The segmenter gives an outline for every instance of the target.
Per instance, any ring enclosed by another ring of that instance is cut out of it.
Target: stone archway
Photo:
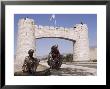
[[[77,24],[72,28],[55,27],[43,26],[38,26],[34,24],[34,20],[32,19],[27,18],[25,19],[20,19],[18,25],[18,37],[17,42],[16,59],[16,64],[22,65],[25,58],[28,54],[28,50],[30,49],[34,49],[34,50],[36,49],[35,40],[36,38],[47,37],[55,37],[67,39],[71,40],[75,40],[73,56],[74,57],[74,61],[88,61],[89,59],[89,48],[88,33],[88,29],[86,24]],[[36,57],[36,54],[33,55]]]
[[[41,38],[38,38],[36,39],[36,50],[35,51],[37,51],[36,56],[39,56],[39,55],[37,55],[37,54],[40,54],[41,57],[41,53],[39,52],[38,51],[40,51],[40,50],[43,51],[42,48],[43,47],[47,54],[44,54],[45,56],[47,56],[51,50],[51,47],[56,44],[58,45],[59,52],[60,51],[61,55],[62,55],[66,53],[66,54],[73,54],[73,51],[74,51],[74,45],[76,41],[75,40],[72,40],[67,38],[61,38],[61,37],[41,37]],[[62,42],[64,42],[64,45],[66,42],[70,42],[65,45],[62,46],[61,44],[62,44]],[[48,40],[50,42],[55,40],[56,41],[49,44],[48,42],[46,42]],[[69,50],[71,49],[71,51],[68,51],[68,49],[65,49],[65,47],[69,47]],[[46,45],[44,44],[44,42],[42,43],[42,40],[44,41],[45,40]],[[41,43],[42,47],[37,46]],[[59,39],[61,43],[59,43]],[[65,46],[69,44],[69,46]],[[72,56],[73,62],[74,60]],[[47,44],[48,43],[48,46],[46,46]],[[58,40],[58,42],[56,40]],[[62,51],[62,49],[64,50]],[[39,41],[40,40],[40,42]],[[50,40],[50,41],[49,40]],[[38,42],[38,43],[37,43]],[[42,55],[43,56],[43,55]]]

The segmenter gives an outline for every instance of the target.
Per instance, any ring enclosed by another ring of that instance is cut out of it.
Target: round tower
[[[25,18],[26,19],[22,18],[24,19],[20,19],[18,23],[18,31],[17,44],[16,53],[16,57],[15,61],[16,65],[19,65],[20,70],[22,66],[24,61],[25,57],[28,56],[28,51],[31,49],[35,50],[34,51],[34,56],[33,54],[34,58],[36,56],[35,52],[36,54],[35,49],[36,49],[35,46],[35,29],[34,20],[33,19]]]
[[[77,31],[77,38],[75,43],[74,44],[74,48],[73,57],[73,61],[89,61],[90,60],[89,53],[89,44],[88,33],[88,29],[86,24],[81,24],[83,23],[79,24],[76,24],[74,28],[76,29],[73,29]]]

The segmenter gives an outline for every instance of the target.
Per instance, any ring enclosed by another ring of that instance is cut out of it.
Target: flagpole
[[[54,24],[53,23],[54,30],[56,27],[56,23],[55,14],[52,14],[50,18],[50,22],[52,19]]]

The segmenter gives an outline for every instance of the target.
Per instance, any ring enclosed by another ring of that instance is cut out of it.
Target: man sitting
[[[55,45],[51,47],[51,52],[49,54],[48,61],[47,62],[51,69],[59,69],[62,63],[62,61],[60,57],[60,53],[58,49],[58,45]]]
[[[25,72],[30,73],[31,74],[36,72],[37,67],[39,64],[39,60],[36,60],[38,59],[33,57],[34,50],[30,49],[28,52],[29,56],[26,56],[24,62],[23,66],[22,67],[22,71]]]

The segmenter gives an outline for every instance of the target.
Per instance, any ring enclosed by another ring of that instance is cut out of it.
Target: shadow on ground
[[[33,74],[25,73],[21,71],[17,72],[14,73],[14,76],[47,76],[51,74],[49,69],[48,69],[41,71],[37,71]]]
[[[62,68],[58,70],[51,70],[51,75],[53,75],[58,76],[56,75],[61,76],[91,76],[89,75],[93,76],[95,74],[93,73],[87,72],[87,71],[83,69],[79,69],[75,68],[74,69],[70,68]]]
[[[96,73],[97,69],[96,65],[89,65],[91,64],[87,65],[80,65],[82,64],[78,65],[80,64],[76,65],[69,65],[63,64],[61,68],[58,70],[53,69],[49,69],[49,66],[46,64],[43,65],[41,64],[40,63],[37,69],[35,74],[32,74],[24,73],[21,71],[15,72],[14,75],[17,76],[96,76],[97,71]]]

